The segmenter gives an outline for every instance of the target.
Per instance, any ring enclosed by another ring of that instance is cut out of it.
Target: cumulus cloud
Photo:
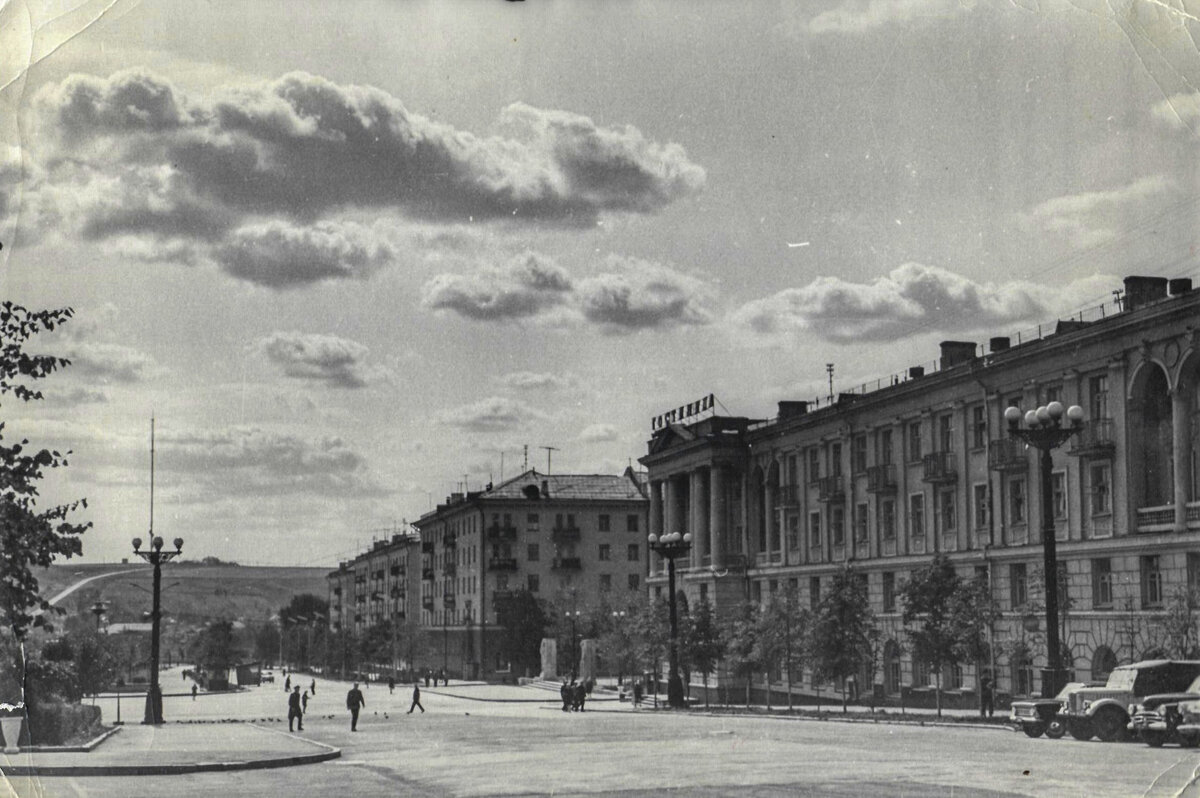
[[[216,258],[227,272],[248,281],[276,288],[296,287],[324,279],[363,278],[391,260],[396,253],[387,241],[370,229],[353,223],[325,221],[309,226],[297,226],[282,220],[272,220],[267,222],[245,226],[233,231],[216,250]]]
[[[1174,186],[1171,180],[1163,175],[1151,175],[1134,181],[1127,185],[1114,189],[1059,196],[1042,202],[1020,217],[1021,222],[1029,229],[1064,236],[1078,249],[1097,246],[1117,237],[1131,214],[1136,214],[1148,203],[1172,191]]]
[[[807,30],[814,34],[860,34],[895,25],[945,17],[963,10],[974,8],[974,0],[865,0],[847,0],[835,8],[816,15],[808,22]]]
[[[498,382],[505,386],[516,390],[527,391],[537,391],[566,390],[574,387],[579,383],[576,375],[569,373],[538,373],[526,371],[505,374],[498,378]]]
[[[367,383],[363,362],[368,352],[367,347],[357,342],[330,335],[277,331],[257,342],[255,348],[282,369],[284,376],[318,382],[341,388],[363,388]]]
[[[474,320],[491,321],[533,320],[555,322],[574,321],[594,324],[607,332],[616,333],[710,323],[713,317],[707,307],[712,295],[706,282],[658,263],[630,258],[610,257],[596,274],[576,280],[549,257],[528,251],[500,265],[483,265],[471,274],[439,274],[425,284],[422,303],[427,309],[451,311]]]
[[[72,364],[63,372],[70,377],[85,378],[100,382],[137,383],[158,367],[153,358],[139,350],[113,341],[119,312],[113,304],[106,305],[81,311],[69,321],[45,337],[46,344],[54,355],[67,358]]]
[[[32,216],[45,227],[95,239],[123,235],[189,238],[212,247],[215,259],[234,277],[283,288],[323,279],[364,276],[395,254],[365,228],[332,221],[354,212],[393,214],[438,225],[494,220],[566,227],[588,227],[603,213],[651,213],[703,189],[705,173],[678,144],[654,142],[630,125],[605,127],[582,115],[515,104],[500,112],[497,127],[504,135],[479,136],[411,112],[395,97],[371,87],[338,84],[310,74],[292,73],[273,81],[222,87],[205,96],[193,95],[142,69],[109,76],[74,75],[42,87],[32,103],[37,157],[46,170]]]
[[[484,267],[470,275],[441,274],[434,277],[424,286],[422,304],[428,309],[452,311],[469,318],[480,320],[512,320],[533,317],[564,303],[572,289],[572,281],[566,271],[545,256],[531,252],[525,252],[500,265]]]
[[[544,421],[547,417],[539,411],[520,401],[505,397],[493,396],[472,404],[445,411],[437,418],[441,424],[477,432],[503,432],[513,430],[533,422]]]
[[[612,424],[591,424],[580,432],[579,439],[580,441],[589,443],[614,441],[618,439],[618,431]]]
[[[1052,312],[1052,304],[1042,299],[1054,293],[1046,287],[1027,282],[981,283],[938,267],[907,263],[868,283],[852,283],[837,277],[819,277],[805,287],[787,289],[774,295],[745,304],[731,315],[735,325],[763,337],[785,337],[803,333],[839,343],[892,340],[931,330],[954,332],[1034,320]]]
[[[612,258],[609,263],[610,271],[582,280],[578,290],[580,307],[585,318],[609,330],[618,332],[649,328],[708,324],[712,318],[705,305],[709,298],[707,286],[698,279],[658,264],[643,260]]]

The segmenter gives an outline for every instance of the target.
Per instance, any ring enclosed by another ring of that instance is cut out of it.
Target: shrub
[[[34,745],[61,745],[90,737],[99,731],[101,719],[101,711],[99,707],[81,704],[70,704],[59,701],[46,701],[30,706],[27,718],[28,733]]]

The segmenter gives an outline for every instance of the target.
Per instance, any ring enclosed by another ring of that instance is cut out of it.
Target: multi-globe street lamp
[[[569,661],[572,678],[576,677],[579,673],[580,657],[576,650],[577,648],[576,640],[577,636],[577,622],[582,613],[578,610],[565,611],[564,616],[570,621],[571,627],[571,635],[569,647]]]
[[[153,536],[149,549],[142,551],[142,538],[133,538],[132,543],[135,554],[153,565],[153,600],[151,616],[152,627],[151,632],[150,679],[143,724],[159,725],[163,723],[161,691],[159,687],[159,670],[161,619],[161,565],[180,555],[183,543],[183,538],[174,538],[175,551],[163,550],[164,542],[162,536]]]
[[[648,537],[650,549],[668,561],[668,595],[670,630],[669,645],[668,704],[671,708],[684,708],[686,704],[682,681],[679,671],[678,650],[677,639],[678,635],[675,578],[675,558],[689,554],[692,545],[690,533],[673,532],[661,536],[651,533]]]
[[[1060,402],[1054,401],[1024,413],[1015,406],[1008,407],[1004,413],[1010,435],[1037,449],[1039,454],[1043,555],[1047,657],[1047,666],[1042,675],[1042,695],[1047,698],[1055,696],[1067,682],[1067,672],[1063,666],[1058,621],[1058,569],[1053,500],[1052,471],[1052,452],[1084,428],[1084,411],[1077,404],[1065,409]],[[1063,424],[1064,416],[1069,425]]]

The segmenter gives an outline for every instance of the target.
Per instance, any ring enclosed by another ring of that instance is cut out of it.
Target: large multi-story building
[[[1036,635],[1042,557],[1037,453],[1009,436],[1002,414],[1009,405],[1026,410],[1055,401],[1085,409],[1085,428],[1053,455],[1051,490],[1058,554],[1069,578],[1063,638],[1076,678],[1102,678],[1117,663],[1159,654],[1167,644],[1162,620],[1174,590],[1200,587],[1200,292],[1191,291],[1190,279],[1128,278],[1122,306],[1100,318],[1059,322],[1053,333],[1015,345],[1007,338],[992,338],[986,353],[973,342],[943,342],[939,366],[929,374],[917,368],[873,390],[841,395],[822,407],[784,400],[772,420],[712,416],[690,423],[659,424],[641,461],[649,469],[650,531],[691,531],[694,543],[688,562],[679,561],[683,588],[694,601],[705,597],[719,613],[744,600],[763,602],[774,592],[792,588],[815,607],[833,572],[848,563],[865,580],[884,635],[881,663],[858,680],[892,696],[934,683],[928,668],[907,654],[897,592],[908,574],[939,552],[947,554],[962,575],[987,577],[1003,612],[987,667],[995,667],[999,690],[1016,695],[1037,692],[1046,652],[1032,642]],[[942,674],[942,687],[971,689],[978,674],[969,666]],[[663,564],[653,558],[650,590],[664,591]]]
[[[360,636],[392,618],[415,623],[424,641],[415,657],[406,654],[403,634],[396,662],[405,667],[441,669],[458,678],[510,679],[527,674],[512,674],[497,642],[506,633],[497,616],[497,604],[520,590],[583,610],[605,602],[618,607],[634,596],[644,596],[649,555],[646,544],[648,509],[643,475],[629,468],[623,475],[548,475],[531,470],[484,490],[453,494],[413,524],[416,534],[377,542],[373,548],[329,574],[331,621]]]

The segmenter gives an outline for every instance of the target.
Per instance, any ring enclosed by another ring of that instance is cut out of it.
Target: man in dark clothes
[[[981,693],[980,716],[992,717],[994,714],[994,682],[989,674],[985,674],[981,680]]]
[[[347,707],[351,713],[351,731],[357,731],[357,725],[360,709],[365,706],[365,700],[362,693],[359,689],[358,682],[354,682],[352,689],[347,693]]]
[[[633,704],[635,707],[639,707],[641,703],[643,693],[641,684],[639,680],[635,680],[633,683],[632,693],[633,697]]]
[[[395,684],[395,680],[393,677],[389,677],[388,682],[389,694],[394,693]]]
[[[430,672],[427,668],[424,675],[425,685],[428,688],[430,685]]]
[[[584,711],[584,706],[587,695],[587,687],[586,681],[578,684],[575,688],[575,694],[574,698],[575,710],[580,712]]]
[[[307,712],[307,705],[309,698],[309,694],[306,690],[302,695],[301,702],[302,708],[302,712],[306,714]]]
[[[311,683],[311,688],[310,686],[311,694],[315,696],[315,678],[314,678]]]
[[[196,684],[193,684],[191,690],[192,700],[195,701],[197,696],[198,688]]]
[[[573,693],[567,681],[564,678],[560,691],[560,696],[563,702],[562,709],[563,712],[567,712],[570,710],[573,699]]]
[[[291,680],[289,675],[285,681],[285,692],[291,693]]]
[[[419,708],[423,714],[425,711],[420,702],[420,691],[419,682],[414,681],[413,688],[412,702],[407,714],[411,714],[414,708]]]
[[[299,723],[299,730],[303,731],[300,687],[297,685],[289,695],[288,702],[288,710],[289,732],[294,731],[293,726],[294,721]]]

